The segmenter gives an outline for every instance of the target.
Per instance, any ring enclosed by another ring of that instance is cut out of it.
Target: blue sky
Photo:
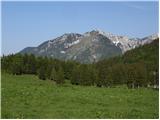
[[[14,53],[18,52],[24,48],[30,46],[37,46],[43,42],[47,40],[52,39],[66,33],[74,32],[75,33],[84,33],[93,29],[100,29],[104,31],[109,32],[116,34],[122,35],[126,35],[130,37],[144,37],[150,35],[154,33],[158,33],[158,2],[148,1],[150,2],[2,2],[2,54]]]

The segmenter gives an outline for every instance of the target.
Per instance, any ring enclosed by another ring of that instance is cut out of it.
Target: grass
[[[112,88],[101,88],[93,87],[75,86],[68,83],[62,86],[55,85],[52,81],[46,80],[47,81],[39,80],[35,75],[27,75],[15,76],[7,74],[2,74],[2,88],[1,86],[2,93],[2,97],[1,106],[2,104],[1,113],[1,117],[4,118],[58,118],[117,118],[159,118],[159,102],[158,98],[159,92],[154,90],[144,88],[136,89],[127,89],[126,87]]]

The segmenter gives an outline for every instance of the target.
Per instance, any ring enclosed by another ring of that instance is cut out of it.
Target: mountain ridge
[[[83,33],[85,34],[73,33],[66,33],[54,39],[49,40],[44,42],[38,46],[36,47],[28,47],[19,52],[22,54],[28,53],[31,54],[31,53],[36,55],[39,56],[45,56],[52,57],[64,60],[75,60],[84,63],[90,63],[98,61],[105,58],[109,58],[115,56],[120,55],[124,53],[129,50],[133,49],[138,46],[150,43],[155,39],[159,37],[157,36],[159,35],[155,34],[142,38],[130,38],[126,36],[115,35],[111,33],[102,31],[100,30],[93,30],[91,31]]]

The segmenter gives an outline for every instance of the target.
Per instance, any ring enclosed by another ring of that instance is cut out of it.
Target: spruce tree
[[[43,66],[41,66],[38,71],[38,75],[39,79],[46,80],[46,76],[45,67]]]
[[[55,81],[57,84],[63,84],[65,82],[64,79],[64,73],[62,67],[58,67],[60,68],[58,69]]]
[[[13,60],[11,64],[11,70],[14,75],[21,75],[22,74],[23,60],[22,56],[19,54],[15,54],[17,55],[13,56],[13,59],[11,60]]]
[[[53,67],[51,72],[50,79],[56,81],[57,74],[55,68]]]

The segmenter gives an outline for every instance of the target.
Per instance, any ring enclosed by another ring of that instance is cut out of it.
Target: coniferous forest
[[[84,64],[74,61],[62,61],[57,59],[45,57],[36,56],[32,54],[13,54],[6,56],[1,57],[1,64],[2,72],[6,72],[14,75],[31,74],[37,75],[39,79],[44,80],[51,80],[59,84],[64,84],[67,80],[71,82],[71,84],[78,85],[88,86],[107,87],[114,87],[120,85],[126,85],[130,88],[151,87],[158,88],[159,82],[158,78],[159,74],[159,39],[155,39],[152,43],[141,46],[127,52],[121,56],[114,57],[109,59],[105,59],[95,63],[89,64]]]

